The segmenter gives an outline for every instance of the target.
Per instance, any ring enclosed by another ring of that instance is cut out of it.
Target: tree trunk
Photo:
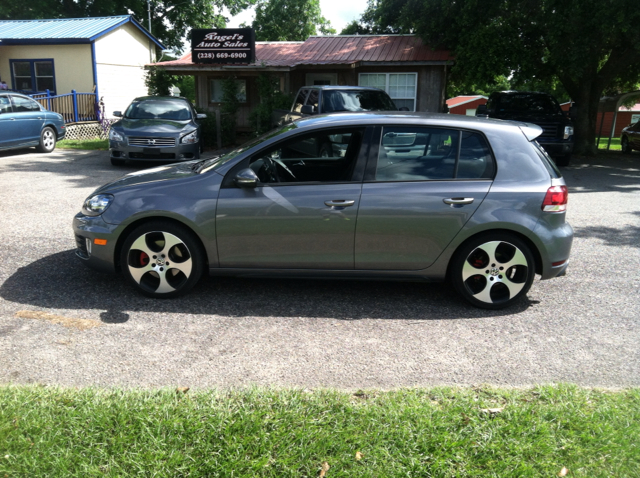
[[[592,82],[585,81],[579,83],[574,91],[569,92],[576,104],[577,110],[577,116],[574,122],[575,135],[574,148],[574,154],[591,156],[596,154],[597,150],[596,139],[597,141],[597,121],[598,107],[602,91]]]

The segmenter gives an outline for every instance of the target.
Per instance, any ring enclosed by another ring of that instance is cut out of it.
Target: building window
[[[210,103],[219,103],[223,101],[223,79],[209,79],[210,89]],[[240,103],[246,103],[246,80],[242,79],[234,80],[238,86],[238,93],[237,98]]]
[[[13,89],[31,92],[43,92],[48,89],[53,94],[55,94],[55,84],[54,63],[52,59],[41,59],[37,60],[10,60],[13,85]]]
[[[379,88],[387,92],[398,108],[406,107],[410,111],[416,111],[417,83],[417,73],[361,73],[359,76],[359,85]]]

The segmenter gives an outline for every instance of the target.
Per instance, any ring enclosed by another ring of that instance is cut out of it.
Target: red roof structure
[[[193,64],[190,52],[178,60],[156,63],[157,65],[174,69],[192,69],[231,68],[264,67],[294,69],[299,66],[324,65],[352,65],[356,66],[392,64],[400,66],[404,63],[413,65],[426,64],[448,64],[455,59],[447,50],[434,50],[423,44],[419,37],[411,35],[340,35],[338,36],[313,36],[302,42],[256,42],[256,58],[254,64],[238,65]]]

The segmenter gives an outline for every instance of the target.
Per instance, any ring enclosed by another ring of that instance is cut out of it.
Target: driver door
[[[359,164],[364,164],[364,128],[346,128],[342,130],[323,130],[285,140],[245,160],[228,173],[219,194],[216,218],[217,241],[220,268],[325,269],[353,269],[356,220],[362,187],[363,168],[355,168]],[[255,187],[239,187],[234,183],[235,174],[249,167],[260,179]],[[309,149],[309,144],[331,145],[329,156],[323,156]]]

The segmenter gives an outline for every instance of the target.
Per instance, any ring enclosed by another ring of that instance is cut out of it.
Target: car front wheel
[[[44,153],[48,153],[52,152],[55,148],[56,142],[56,134],[54,130],[50,127],[46,127],[41,131],[40,143],[36,148],[39,152]]]
[[[491,233],[477,237],[462,247],[454,257],[451,269],[451,277],[454,287],[468,302],[477,307],[488,309],[501,309],[509,306],[529,291],[535,275],[534,259],[531,250],[522,240],[515,236],[507,233]]]
[[[621,139],[621,148],[623,153],[631,153],[632,151],[627,137],[625,136],[624,135]]]
[[[196,285],[203,273],[204,255],[199,242],[193,234],[185,228],[170,222],[160,221],[154,221],[142,225],[134,230],[127,238],[123,245],[120,261],[122,271],[132,284],[143,294],[155,298],[168,298],[183,295]]]

